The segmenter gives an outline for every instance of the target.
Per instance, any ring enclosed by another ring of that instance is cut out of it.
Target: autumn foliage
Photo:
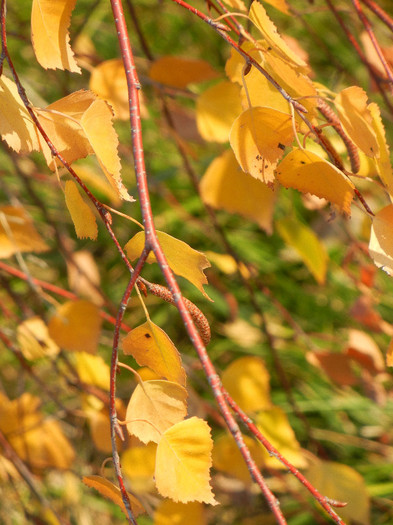
[[[5,507],[0,510],[1,523],[90,524],[122,523],[163,525],[289,523],[388,524],[392,522],[392,367],[393,177],[389,144],[393,137],[393,16],[391,2],[368,0],[309,2],[302,0],[234,0],[163,4],[77,0],[22,0],[19,7],[1,0],[2,52],[0,62],[1,203],[0,208],[1,357],[0,376],[0,486]]]

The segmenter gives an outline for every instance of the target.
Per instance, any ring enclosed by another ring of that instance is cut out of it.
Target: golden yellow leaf
[[[214,441],[213,454],[213,467],[218,470],[243,481],[245,484],[250,485],[253,481],[244,459],[240,452],[238,447],[232,435],[227,434],[223,434]],[[264,458],[261,445],[255,440],[247,436],[243,436],[244,441],[250,452],[258,468],[262,467],[264,463]]]
[[[123,513],[127,516],[127,512],[121,494],[120,489],[108,480],[100,476],[94,475],[90,476],[85,476],[82,480],[84,484],[96,490],[102,495],[120,507]],[[131,509],[135,517],[145,512],[145,510],[143,506],[135,496],[127,492],[131,505]]]
[[[207,251],[206,255],[211,262],[222,272],[228,275],[235,274],[239,266],[239,268],[241,273],[247,280],[250,276],[250,272],[246,265],[241,262],[238,264],[235,259],[231,255],[218,253],[217,252]]]
[[[202,292],[205,297],[209,299],[202,286],[208,282],[203,270],[211,266],[204,254],[193,249],[186,243],[163,232],[157,230],[157,236],[160,244],[164,252],[170,267],[174,273],[187,279]],[[125,249],[129,258],[133,261],[140,256],[143,250],[145,241],[145,236],[144,232],[139,232],[126,244]],[[157,261],[154,255],[151,251],[146,261],[150,264]]]
[[[335,98],[335,104],[342,124],[346,132],[355,144],[367,155],[371,157],[379,157],[380,150],[376,134],[372,124],[372,117],[369,109],[367,105],[367,94],[362,88],[355,86],[351,86],[341,91]]]
[[[127,355],[132,355],[140,366],[147,366],[160,376],[184,386],[186,381],[186,375],[181,363],[181,358],[178,351],[169,337],[162,329],[149,320],[128,333],[122,341],[122,346],[123,352]]]
[[[70,22],[71,14],[76,4],[76,0],[33,0],[31,19],[31,25],[32,41],[37,60],[46,69],[60,69],[80,73],[81,71],[75,60],[74,55],[69,43],[70,39],[68,29]]]
[[[95,410],[91,408],[84,409],[89,422],[90,432],[92,440],[97,450],[109,454],[112,452],[111,430],[110,423],[110,416],[108,406],[104,406],[99,410]],[[118,419],[121,420],[125,417],[126,410],[124,404],[120,399],[116,399],[116,410]],[[121,450],[124,444],[118,436],[116,436],[117,450]]]
[[[333,165],[316,154],[305,150],[294,148],[283,160],[278,167],[276,171],[277,178],[282,185],[288,188],[294,188],[304,193],[310,193],[326,200],[338,206],[339,210],[350,216],[351,203],[354,196],[354,185],[344,174]]]
[[[307,478],[318,490],[322,494],[332,499],[348,503],[344,508],[334,509],[346,523],[357,523],[360,525],[370,525],[370,497],[364,479],[359,473],[349,466],[339,463],[317,460],[316,457],[312,464],[307,470]]]
[[[229,133],[234,121],[242,111],[240,96],[240,89],[237,84],[227,81],[223,81],[205,90],[198,98],[196,105],[196,119],[199,132],[204,139],[208,141],[214,141],[224,143],[229,140]]]
[[[66,204],[75,228],[76,234],[78,238],[89,238],[93,240],[96,240],[98,234],[98,230],[95,217],[88,204],[82,198],[74,181],[68,180],[65,184],[65,196]]]
[[[20,324],[17,329],[17,338],[19,347],[25,358],[31,360],[46,356],[55,356],[60,350],[56,344],[49,336],[48,329],[42,319],[36,316],[26,320]]]
[[[274,170],[279,159],[283,156],[285,147],[293,142],[294,137],[292,120],[291,116],[271,108],[263,107],[256,107],[245,111],[234,121],[230,134],[230,143],[239,164],[243,171],[268,184],[272,184],[274,180]]]
[[[222,384],[229,394],[240,407],[247,413],[253,412],[271,407],[270,395],[269,374],[262,359],[258,357],[248,356],[250,357],[242,357],[234,361],[226,368],[222,374]]]
[[[319,240],[313,231],[307,226],[299,221],[293,216],[279,220],[275,224],[278,232],[286,244],[294,248],[319,284],[324,284],[326,277],[328,255],[323,244]]]
[[[209,63],[204,60],[200,60],[171,56],[164,56],[153,62],[149,74],[150,78],[155,81],[160,83],[182,89],[186,88],[188,84],[197,83],[215,78],[218,76],[215,70],[211,67]]]
[[[67,260],[67,273],[69,286],[79,297],[84,297],[100,307],[104,302],[104,297],[99,293],[100,279],[99,269],[92,254],[86,250],[73,252],[72,259]]]
[[[381,118],[379,106],[375,103],[369,103],[368,108],[372,118],[372,124],[379,146],[379,157],[374,159],[376,168],[379,176],[386,188],[389,194],[391,200],[393,200],[393,179],[392,166],[390,160],[390,156],[389,147],[386,141],[385,131],[383,123]]]
[[[290,104],[273,85],[270,81],[263,76],[256,68],[252,68],[248,75],[244,78],[244,84],[241,89],[241,100],[243,108],[249,108],[249,100],[252,107],[256,107],[260,106],[265,107],[269,107],[284,113],[290,114]]]
[[[147,367],[142,367],[137,370],[137,371],[142,381],[154,380],[163,378],[162,377],[162,376],[158,374],[149,368]]]
[[[132,490],[136,492],[137,494],[151,492],[154,488],[154,482],[153,478],[155,469],[155,461],[157,445],[151,441],[150,443],[144,446],[134,446],[126,450],[121,457],[121,463],[124,474],[125,474],[130,482]]]
[[[96,386],[104,390],[109,391],[110,379],[110,370],[108,365],[101,356],[90,354],[82,351],[75,353],[74,357],[75,367],[78,373],[78,375],[81,381],[87,384]]]
[[[97,66],[92,70],[89,84],[89,88],[101,98],[107,101],[112,107],[115,113],[115,117],[124,120],[129,119],[129,110],[128,97],[127,82],[122,59],[112,59],[103,62]]]
[[[261,33],[261,34],[267,41],[270,46],[286,60],[290,63],[303,67],[307,65],[297,54],[293,52],[279,34],[276,27],[272,21],[271,21],[262,5],[256,0],[254,0],[250,8],[249,16],[252,21]]]
[[[198,502],[192,502],[185,504],[176,502],[169,500],[163,500],[156,509],[154,515],[154,525],[206,525],[207,523],[203,505]]]
[[[289,7],[286,0],[264,0],[264,2],[274,7],[278,10],[285,14],[290,15]]]
[[[169,428],[163,435],[157,447],[155,474],[156,488],[162,496],[170,498],[176,502],[187,503],[191,501],[197,501],[212,504],[216,504],[209,481],[210,477],[209,471],[212,464],[211,454],[213,445],[208,424],[203,420],[196,417],[192,417],[176,424]]]
[[[169,381],[159,380],[149,380],[137,385],[132,395],[127,408],[126,419],[126,424],[128,432],[136,436],[141,442],[146,443],[152,441],[158,443],[163,433],[174,424],[184,419],[187,413],[187,390],[180,385]]]
[[[393,222],[393,206],[392,204],[385,207],[376,214],[373,218],[369,246],[369,252],[374,261],[375,265],[380,268],[393,277],[393,231],[392,226]]]
[[[122,199],[132,202],[134,200],[128,193],[121,180],[121,166],[120,159],[118,155],[118,137],[112,123],[113,115],[111,110],[107,103],[103,100],[97,99],[89,106],[83,114],[80,122],[85,135],[96,155],[101,167],[110,183]]]
[[[38,137],[38,132],[18,93],[17,87],[14,82],[2,74],[0,78],[0,133],[3,140],[5,140],[9,147],[19,153],[27,153],[40,148]]]
[[[19,252],[33,252],[40,253],[48,250],[48,247],[36,230],[30,218],[22,207],[12,206],[0,206],[0,258],[7,258]]]
[[[268,410],[260,411],[255,418],[256,425],[265,438],[296,468],[305,468],[307,463],[301,451],[300,446],[285,414],[279,406],[274,406]],[[262,451],[265,459],[265,463],[268,467],[278,469],[285,469],[287,468],[273,456],[271,456],[263,447]]]
[[[274,207],[278,192],[278,187],[275,191],[261,181],[255,179],[241,170],[232,150],[227,150],[219,157],[213,160],[202,178],[200,186],[201,197],[205,203],[217,209],[222,209],[232,213],[237,213],[257,223],[267,234],[271,234],[272,230],[272,219]]]
[[[99,195],[100,199],[105,203],[111,204],[111,206],[117,209],[121,204],[122,201],[117,192],[109,182],[107,178],[102,174],[100,170],[93,166],[78,163],[78,165],[74,164],[73,169],[89,189],[93,191],[95,195]]]
[[[61,347],[70,351],[78,351],[82,352],[95,353],[97,348],[101,325],[101,319],[98,307],[86,300],[78,300],[76,301],[68,301],[58,307],[56,313],[51,319],[48,327],[51,338]]]

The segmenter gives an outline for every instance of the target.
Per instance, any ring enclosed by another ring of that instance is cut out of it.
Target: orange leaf
[[[60,69],[80,73],[81,71],[76,62],[71,48],[69,42],[69,37],[68,28],[70,24],[71,14],[76,4],[76,0],[33,0],[31,19],[31,23],[32,41],[37,60],[46,69]]]
[[[227,150],[210,164],[201,181],[200,188],[201,196],[204,202],[215,208],[225,210],[231,213],[237,213],[255,222],[269,235],[272,231],[272,218],[274,207],[278,192],[273,190],[261,181],[255,179],[242,171],[237,162],[232,150]]]
[[[284,159],[277,168],[276,172],[277,178],[282,185],[288,188],[294,188],[305,193],[310,193],[337,205],[339,209],[350,216],[350,207],[354,194],[354,185],[344,174],[333,165],[316,154],[309,151],[294,148]]]
[[[119,488],[112,483],[108,480],[100,476],[93,475],[91,476],[86,476],[82,478],[83,483],[89,487],[93,488],[99,492],[103,496],[110,500],[121,508],[122,512],[127,516],[127,512],[125,506],[123,502],[121,493]],[[131,505],[131,509],[135,517],[145,512],[144,508],[137,498],[131,494],[127,493],[130,500]]]
[[[256,107],[245,111],[234,121],[230,134],[230,144],[243,171],[264,182],[270,184],[274,181],[274,170],[278,161],[284,153],[284,148],[293,141],[294,136],[291,116],[271,108],[263,107]]]
[[[240,100],[240,89],[238,85],[227,81],[223,81],[205,90],[198,98],[196,106],[196,112],[197,124],[199,132],[204,139],[208,141],[214,141],[224,143],[229,140],[229,133],[234,121],[242,111]]]
[[[40,253],[48,250],[48,247],[36,230],[30,218],[22,207],[12,206],[0,206],[0,258],[7,258],[18,252],[33,252]]]
[[[0,78],[0,133],[3,140],[5,140],[9,147],[18,152],[29,152],[40,149],[38,137],[38,132],[34,123],[24,105],[18,93],[17,87],[14,82],[2,74]]]
[[[174,273],[187,279],[202,292],[205,297],[209,299],[202,286],[208,282],[203,270],[211,266],[204,254],[193,249],[186,243],[163,232],[157,231],[157,236],[160,244],[164,252],[170,267]],[[126,244],[125,249],[129,257],[132,261],[139,257],[143,251],[145,240],[145,236],[144,232],[139,232]],[[157,261],[154,255],[151,251],[146,261],[150,264]]]
[[[98,308],[93,304],[85,300],[79,300],[77,301],[68,301],[58,307],[56,313],[51,319],[48,327],[50,336],[59,346],[71,351],[82,351],[92,353],[96,352],[101,325],[101,320]]]
[[[150,381],[145,381],[137,385],[132,395],[127,408],[126,419],[126,425],[129,433],[134,435],[145,444],[150,441],[159,442],[163,433],[174,424],[184,419],[187,413],[187,392],[183,387],[176,383],[160,380],[154,380]]]
[[[150,78],[155,81],[160,83],[182,89],[186,88],[188,84],[200,82],[216,78],[217,74],[207,61],[170,56],[164,56],[153,62],[149,74]]]
[[[95,217],[89,206],[83,199],[80,194],[76,185],[71,179],[65,182],[65,196],[66,204],[71,216],[75,228],[76,234],[78,238],[89,238],[93,240],[96,240],[98,234],[98,230]]]
[[[176,424],[169,428],[162,436],[157,448],[155,476],[157,489],[163,497],[168,497],[177,502],[186,503],[192,501],[198,501],[212,504],[216,504],[209,482],[210,477],[209,472],[212,463],[211,454],[213,445],[208,424],[203,420],[196,417],[192,417]]]
[[[143,324],[129,332],[122,342],[123,352],[127,355],[132,355],[140,366],[147,366],[159,375],[184,386],[186,381],[186,375],[181,363],[181,358],[175,346],[166,333],[159,327],[149,320]]]

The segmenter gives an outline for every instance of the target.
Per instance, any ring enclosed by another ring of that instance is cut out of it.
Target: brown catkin
[[[206,345],[210,342],[211,336],[211,332],[210,327],[208,321],[200,309],[193,303],[189,300],[187,298],[183,297],[186,307],[192,318],[198,330],[204,344]],[[156,284],[149,284],[148,287],[149,292],[156,296],[161,298],[168,303],[175,304],[172,294],[169,289],[164,286]]]

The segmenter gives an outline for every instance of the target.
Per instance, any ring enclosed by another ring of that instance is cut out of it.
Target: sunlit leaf
[[[89,238],[93,240],[96,240],[98,234],[98,230],[95,217],[90,207],[82,198],[74,181],[68,180],[65,184],[65,196],[66,204],[71,216],[75,229],[78,238]]]
[[[181,385],[169,381],[157,380],[145,381],[137,385],[132,395],[127,408],[126,419],[126,424],[128,432],[138,437],[144,444],[150,441],[159,442],[163,433],[173,425],[184,419],[187,413],[187,391]]]
[[[85,300],[80,300],[76,301],[68,301],[58,307],[55,314],[51,319],[48,326],[50,336],[59,346],[70,351],[79,351],[91,353],[96,352],[101,325],[101,319],[97,306]]]
[[[294,248],[315,278],[319,284],[324,284],[326,277],[328,255],[323,244],[319,240],[313,231],[309,227],[302,223],[293,216],[281,219],[275,223],[278,233],[288,245]]]
[[[286,1],[287,0],[263,0],[264,2],[274,7],[278,10],[285,14],[290,14],[289,7]]]
[[[214,69],[204,60],[200,60],[171,56],[164,56],[153,62],[149,74],[150,78],[155,81],[163,84],[182,89],[187,87],[188,84],[201,82],[212,79],[218,76]]]
[[[290,425],[286,415],[280,407],[274,406],[270,409],[258,412],[255,418],[256,424],[258,428],[263,435],[291,464],[297,468],[302,468],[306,467],[307,463],[301,451],[300,446]],[[272,468],[286,469],[286,467],[264,449],[262,449],[266,465]]]
[[[388,205],[378,212],[373,218],[369,246],[369,252],[377,267],[381,268],[390,275],[393,275],[393,230],[392,226],[393,222],[393,205]]]
[[[350,466],[339,463],[317,460],[315,459],[313,463],[307,470],[307,479],[318,489],[320,493],[332,499],[348,503],[347,506],[334,510],[347,522],[355,522],[361,525],[370,525],[370,497],[363,477]]]
[[[282,185],[288,188],[294,188],[304,193],[310,193],[326,200],[338,206],[338,208],[346,214],[350,216],[350,207],[354,194],[354,185],[344,174],[333,165],[316,154],[308,151],[294,148],[283,160],[279,165],[276,171],[277,178]]]
[[[245,111],[234,121],[230,134],[230,143],[238,162],[243,170],[251,175],[255,178],[267,183],[272,184],[274,180],[274,170],[279,159],[283,156],[285,147],[292,143],[294,137],[292,120],[291,116],[271,108],[260,107],[256,107]]]
[[[19,153],[28,152],[35,150],[39,150],[38,132],[34,123],[24,105],[18,93],[17,87],[14,82],[2,74],[0,78],[0,133],[3,140],[5,140],[9,147]]]
[[[378,158],[375,158],[375,165],[379,176],[386,188],[389,194],[391,200],[393,200],[393,175],[389,149],[386,139],[384,126],[381,118],[379,106],[375,103],[369,103],[368,108],[372,118],[372,124],[377,140],[379,147],[379,154]]]
[[[278,192],[278,187],[275,191],[261,181],[255,179],[241,170],[232,150],[227,150],[219,157],[215,158],[208,168],[203,177],[200,186],[201,196],[204,202],[215,208],[225,210],[231,213],[237,213],[255,222],[269,235],[272,231],[272,219],[274,207]]]
[[[154,525],[205,525],[207,523],[203,505],[198,502],[192,502],[185,504],[176,502],[169,500],[163,500],[156,509],[154,515]]]
[[[36,230],[30,218],[22,207],[14,206],[0,206],[0,258],[7,258],[19,252],[35,252],[40,253],[48,250],[48,247]]]
[[[242,357],[235,360],[226,368],[222,374],[222,382],[224,387],[239,406],[247,413],[253,412],[271,407],[269,381],[270,377],[263,360],[258,357]]]
[[[306,66],[306,63],[295,53],[291,50],[279,34],[276,27],[272,21],[271,21],[262,5],[256,0],[254,0],[250,8],[249,16],[251,20],[259,30],[261,34],[268,42],[273,49],[278,52],[289,62],[299,66]]]
[[[162,496],[171,498],[176,502],[187,503],[191,501],[198,501],[212,504],[216,504],[209,481],[210,477],[209,471],[212,464],[211,454],[213,445],[208,424],[203,420],[196,417],[192,417],[174,425],[163,434],[157,448],[155,475],[157,489]]]
[[[83,477],[83,483],[89,487],[93,488],[98,491],[101,495],[105,497],[120,507],[122,511],[126,516],[128,515],[125,506],[123,502],[121,493],[119,488],[112,483],[108,480],[100,476],[93,475]],[[135,517],[145,512],[144,508],[137,498],[128,492],[128,496],[131,504],[131,508],[133,513]]]
[[[227,81],[223,81],[205,90],[198,98],[196,106],[196,116],[198,129],[200,134],[205,140],[223,143],[229,141],[229,133],[234,121],[242,111],[240,99],[240,89],[238,85]]]
[[[335,104],[340,117],[340,120],[345,130],[354,143],[367,155],[371,157],[379,157],[380,151],[377,137],[372,124],[372,119],[370,111],[367,105],[367,94],[362,88],[355,86],[351,86],[341,91],[335,99]]]
[[[214,440],[213,455],[213,467],[218,470],[243,481],[245,484],[250,485],[253,481],[244,459],[233,437],[228,434],[224,434]],[[264,458],[261,445],[253,439],[247,436],[243,436],[244,441],[250,452],[258,468],[262,467],[264,463]]]
[[[155,468],[156,449],[157,445],[151,441],[150,443],[144,446],[133,446],[125,451],[121,456],[121,463],[123,471],[130,483],[131,489],[137,493],[144,493],[152,491],[154,487],[154,483],[153,479]]]
[[[202,286],[208,282],[203,270],[211,266],[204,254],[193,249],[188,244],[161,231],[157,231],[157,237],[168,261],[170,267],[174,273],[187,279],[199,289],[207,299],[208,297]],[[143,250],[145,241],[145,236],[144,232],[139,232],[126,244],[125,249],[129,258],[133,261],[140,256]],[[149,263],[157,262],[155,256],[151,251],[146,261]]]
[[[74,55],[69,43],[70,40],[68,30],[70,23],[71,14],[76,4],[76,0],[33,0],[31,19],[31,23],[32,41],[37,60],[46,69],[60,69],[80,73],[81,71],[75,60]]]
[[[127,355],[132,355],[140,366],[147,366],[160,376],[184,386],[186,379],[185,371],[182,366],[180,356],[176,348],[173,343],[165,332],[151,321],[148,321],[129,332],[122,342],[122,346],[123,352]]]
[[[80,380],[85,383],[90,385],[94,385],[104,390],[109,391],[110,375],[110,369],[108,365],[102,357],[97,355],[92,355],[83,351],[74,354],[75,367],[78,373]]]
[[[60,350],[56,344],[49,336],[48,329],[42,319],[36,316],[26,320],[17,326],[17,338],[19,347],[25,358],[31,360],[46,356],[55,356]]]

